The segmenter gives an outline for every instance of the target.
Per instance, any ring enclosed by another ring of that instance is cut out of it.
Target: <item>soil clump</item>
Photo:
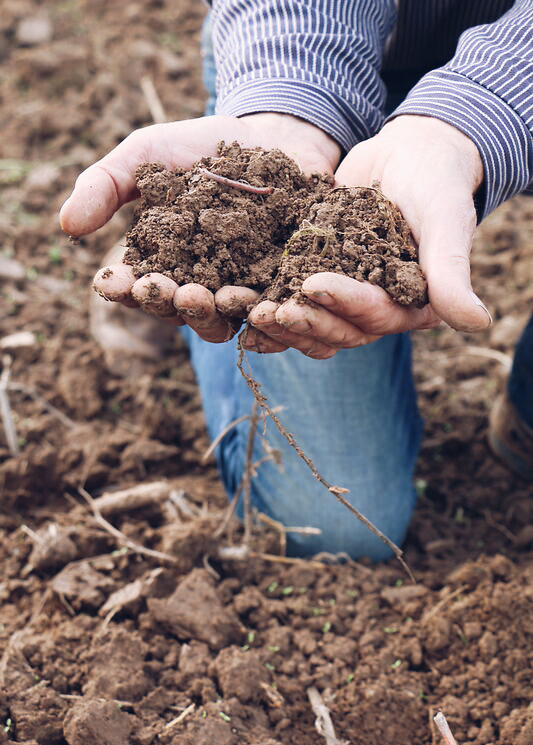
[[[261,298],[281,302],[292,296],[305,300],[300,291],[301,283],[316,272],[334,272],[379,285],[399,304],[421,306],[427,302],[427,285],[417,261],[417,252],[408,227],[400,212],[381,192],[378,185],[371,187],[333,188],[330,175],[304,176],[295,162],[279,150],[247,149],[220,143],[218,157],[201,159],[189,172],[179,168],[172,172],[157,164],[144,164],[137,170],[137,184],[141,197],[134,224],[128,235],[125,262],[132,265],[137,277],[158,271],[181,285],[191,282],[202,284],[214,293],[224,285],[247,286],[262,293]]]

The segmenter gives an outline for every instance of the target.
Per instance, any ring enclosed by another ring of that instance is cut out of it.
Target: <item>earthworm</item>
[[[263,195],[267,195],[273,193],[273,187],[257,187],[245,182],[233,180],[218,174],[213,173],[204,168],[200,168],[199,173],[217,182],[234,188],[253,193]]]

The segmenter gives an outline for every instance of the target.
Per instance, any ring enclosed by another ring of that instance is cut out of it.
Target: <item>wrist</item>
[[[467,177],[473,194],[477,191],[484,179],[484,171],[483,162],[478,148],[473,140],[456,127],[440,119],[431,116],[408,114],[401,114],[385,124],[382,131],[388,133],[392,138],[396,138],[400,133],[407,134],[420,142],[429,140],[434,142],[436,146],[443,143],[455,150],[464,173]]]

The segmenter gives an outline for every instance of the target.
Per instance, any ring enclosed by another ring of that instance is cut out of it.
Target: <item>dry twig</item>
[[[251,417],[250,427],[248,435],[245,471],[243,481],[243,497],[244,519],[244,534],[243,541],[245,545],[249,545],[252,532],[251,490],[252,475],[253,467],[253,449],[259,421],[259,409],[256,401],[254,400]]]
[[[190,714],[195,710],[195,703],[193,702],[181,712],[181,714],[174,719],[169,722],[165,725],[164,730],[166,731],[171,728],[178,724],[182,721]]]
[[[115,699],[102,698],[98,697],[99,698],[93,699],[99,702],[104,703],[111,701],[121,708],[127,707],[128,708],[134,708],[134,703],[132,702]],[[83,700],[87,698],[82,695],[72,694],[59,694],[60,698],[69,701]]]
[[[165,111],[156,90],[152,79],[147,75],[140,78],[140,86],[154,123],[164,123],[168,121]]]
[[[448,745],[458,745],[452,733],[445,717],[443,713],[439,711],[433,718],[443,738]]]
[[[114,492],[106,492],[99,497],[93,500],[93,507],[96,507],[100,514],[113,514],[119,512],[128,511],[151,505],[155,503],[158,504],[163,500],[169,498],[172,488],[170,484],[166,481],[157,481],[145,484],[140,484],[130,488]]]
[[[116,538],[119,544],[128,548],[135,553],[149,556],[158,560],[174,564],[178,563],[176,557],[151,549],[145,547],[127,538],[124,534],[105,519],[101,514],[92,497],[83,487],[79,487],[78,491],[92,509],[95,521],[105,530]]]
[[[12,358],[8,355],[4,355],[2,359],[3,365],[3,369],[0,378],[0,411],[7,442],[10,452],[13,456],[17,456],[20,452],[18,441],[17,433],[11,408],[8,395],[8,387]]]
[[[310,687],[307,691],[308,696],[311,706],[316,717],[315,726],[318,733],[326,739],[326,745],[347,745],[337,739],[329,711],[320,694],[315,687]]]
[[[500,363],[506,372],[510,371],[512,364],[512,357],[509,355],[493,349],[485,347],[479,347],[468,345],[467,346],[450,349],[440,353],[445,356],[458,355],[465,355],[476,356],[494,360]]]
[[[458,588],[441,599],[439,602],[423,615],[422,622],[425,623],[431,618],[438,613],[439,613],[442,608],[449,603],[449,601],[458,596],[468,588],[468,585],[463,585]]]
[[[12,382],[7,385],[9,391],[10,390],[20,392],[31,398],[38,403],[50,414],[56,418],[65,426],[69,428],[72,428],[76,426],[75,422],[58,409],[47,401],[35,388],[21,383]]]
[[[251,415],[242,415],[231,422],[222,430],[212,442],[208,448],[203,455],[201,460],[204,464],[212,454],[217,447],[229,432],[243,422],[249,419]]]

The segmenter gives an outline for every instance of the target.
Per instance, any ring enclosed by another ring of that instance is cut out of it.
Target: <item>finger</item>
[[[195,283],[190,283],[177,288],[174,293],[173,303],[179,314],[194,331],[204,340],[215,343],[227,341],[234,336],[235,331],[230,324],[218,311],[215,304],[215,296],[203,286]]]
[[[463,331],[478,331],[489,327],[493,323],[488,309],[472,290],[470,275],[470,252],[476,224],[476,214],[471,196],[467,193],[462,199],[456,196],[449,202],[441,201],[438,206],[425,214],[421,227],[419,250],[421,266],[427,278],[430,302],[438,315],[453,328]]]
[[[352,348],[362,346],[376,340],[376,336],[366,334],[356,326],[322,307],[300,303],[290,298],[276,311],[276,321],[292,333],[309,336],[322,343],[334,348]]]
[[[132,288],[132,296],[142,307],[146,312],[164,319],[172,318],[179,325],[183,325],[177,315],[177,312],[173,302],[174,294],[177,288],[176,282],[167,277],[158,273],[150,273],[143,276],[135,282]]]
[[[264,354],[278,353],[286,350],[288,346],[268,336],[258,329],[256,329],[251,326],[247,326],[240,337],[241,346],[248,351]]]
[[[313,359],[326,359],[335,355],[338,350],[326,345],[311,337],[305,337],[287,331],[280,327],[280,334],[273,336],[259,329],[248,325],[246,337],[241,338],[241,343],[244,348],[263,353],[275,351],[284,351],[285,349],[292,348]]]
[[[167,168],[173,168],[177,165],[189,168],[202,154],[202,148],[187,147],[187,142],[195,142],[194,135],[198,129],[198,121],[191,120],[186,122],[179,122],[179,132],[175,123],[157,124],[133,132],[122,142],[102,159],[81,173],[77,180],[73,191],[62,207],[60,213],[60,223],[63,230],[71,235],[80,236],[94,231],[106,223],[120,207],[138,196],[135,179],[135,174],[139,165],[146,162],[160,162]],[[204,155],[216,154],[215,140],[204,147]]]
[[[138,307],[139,303],[132,298],[131,291],[136,279],[131,266],[120,263],[116,263],[102,268],[97,272],[93,280],[93,288],[96,292],[107,300],[118,302],[130,307]]]
[[[313,275],[305,280],[302,286],[303,293],[316,303],[359,329],[361,333],[371,336],[381,336],[386,334],[401,333],[408,330],[431,328],[439,324],[440,319],[430,305],[419,308],[404,307],[394,302],[383,289],[368,282],[361,282],[339,274],[326,272]]]
[[[260,331],[279,343],[297,349],[307,356],[318,359],[324,359],[333,356],[337,350],[330,344],[324,342],[312,334],[304,335],[298,333],[278,322],[277,317],[278,309],[285,307],[271,301],[263,301],[252,310],[249,317],[249,321],[253,328]]]
[[[215,292],[215,305],[220,312],[225,315],[234,318],[246,318],[248,315],[248,308],[260,297],[258,292],[249,288],[233,286],[226,286]]]

